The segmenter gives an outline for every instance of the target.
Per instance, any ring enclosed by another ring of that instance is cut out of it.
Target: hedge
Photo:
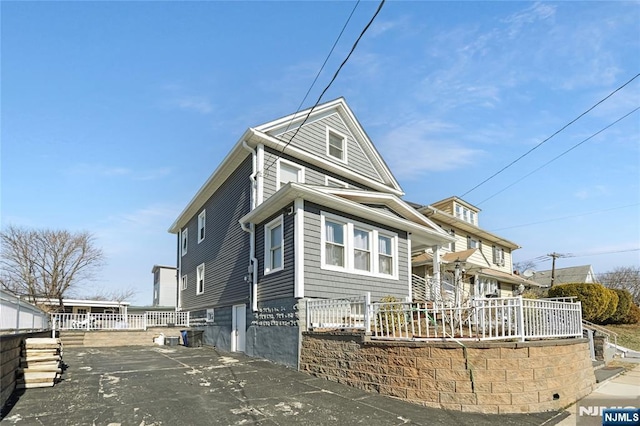
[[[616,311],[618,303],[618,297],[617,293],[597,283],[571,283],[553,286],[549,290],[548,295],[553,298],[558,297],[574,297],[581,302],[583,319],[591,322],[600,323],[606,322]]]

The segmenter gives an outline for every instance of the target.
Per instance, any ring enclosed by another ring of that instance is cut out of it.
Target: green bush
[[[617,301],[612,301],[614,294],[617,300],[617,294],[601,285],[596,283],[570,283],[555,286],[550,288],[548,293],[550,297],[574,297],[581,302],[583,319],[591,322],[600,323],[607,320],[615,311],[617,306]]]
[[[624,324],[635,324],[640,323],[640,309],[635,303],[631,303],[630,308],[628,313],[624,319]]]
[[[614,324],[620,324],[624,323],[625,319],[629,313],[631,308],[632,300],[632,296],[628,290],[620,289],[611,289],[617,294],[618,298],[618,302],[616,310],[610,317],[607,321],[607,323]]]
[[[605,309],[600,317],[598,322],[602,323],[606,323],[615,315],[619,301],[619,297],[617,293],[613,289],[605,288],[605,289],[609,296],[607,305]]]

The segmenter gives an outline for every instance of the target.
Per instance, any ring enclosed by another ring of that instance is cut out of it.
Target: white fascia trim
[[[194,216],[207,200],[233,172],[242,161],[249,154],[243,146],[243,142],[248,140],[253,133],[249,128],[237,142],[232,149],[200,188],[168,230],[169,233],[178,233],[181,228],[185,226],[189,219]]]
[[[256,148],[257,182],[257,195],[256,206],[260,205],[264,200],[264,144],[258,144]]]
[[[294,234],[294,283],[294,298],[304,298],[304,225],[304,200],[301,198],[296,198],[294,202],[295,219]]]
[[[347,212],[356,216],[414,234],[414,238],[421,235],[423,239],[429,239],[429,245],[444,244],[454,239],[437,229],[433,229],[421,224],[375,210],[359,203],[320,191],[316,188],[290,182],[268,199],[260,206],[240,219],[240,223],[259,223],[265,220],[283,206],[291,203],[298,197],[318,204],[325,207]]]
[[[405,194],[401,190],[395,189],[353,171],[333,162],[324,159],[316,155],[300,149],[294,146],[288,145],[276,138],[252,128],[253,136],[266,145],[280,152],[286,147],[286,151],[293,154],[293,156],[311,164],[315,165],[339,175],[345,176],[354,181],[359,182],[367,186],[382,192],[391,193],[398,196],[402,196]]]

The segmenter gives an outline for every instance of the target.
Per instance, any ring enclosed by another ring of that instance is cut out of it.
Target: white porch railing
[[[391,339],[412,340],[435,339],[508,340],[520,340],[571,337],[582,337],[581,302],[562,302],[532,299],[524,299],[520,296],[507,298],[475,299],[458,308],[450,304],[435,304],[431,302],[410,302],[366,303],[366,297],[346,299],[314,300],[307,301],[307,329],[360,329],[370,333],[372,339]]]
[[[54,329],[63,330],[121,330],[125,329],[130,330],[145,330],[149,327],[168,326],[189,326],[189,312],[176,312],[172,311],[162,312],[154,312],[150,311],[142,314],[116,314],[94,313],[83,314],[61,313],[55,313],[51,314],[51,322]]]
[[[362,329],[369,330],[369,324],[368,320],[370,317],[366,311],[368,306],[370,306],[370,292],[365,295],[350,298],[338,299],[310,299],[306,301],[306,307],[307,329],[319,328]]]

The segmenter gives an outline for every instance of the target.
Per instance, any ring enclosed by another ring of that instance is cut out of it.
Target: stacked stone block
[[[453,342],[384,342],[368,340],[364,335],[349,333],[308,333],[303,334],[300,369],[320,377],[362,389],[428,406],[461,411],[487,413],[524,413],[556,410],[567,406],[590,393],[595,383],[587,341],[583,339],[569,339],[548,341],[508,343],[486,342],[462,342],[465,347]]]

